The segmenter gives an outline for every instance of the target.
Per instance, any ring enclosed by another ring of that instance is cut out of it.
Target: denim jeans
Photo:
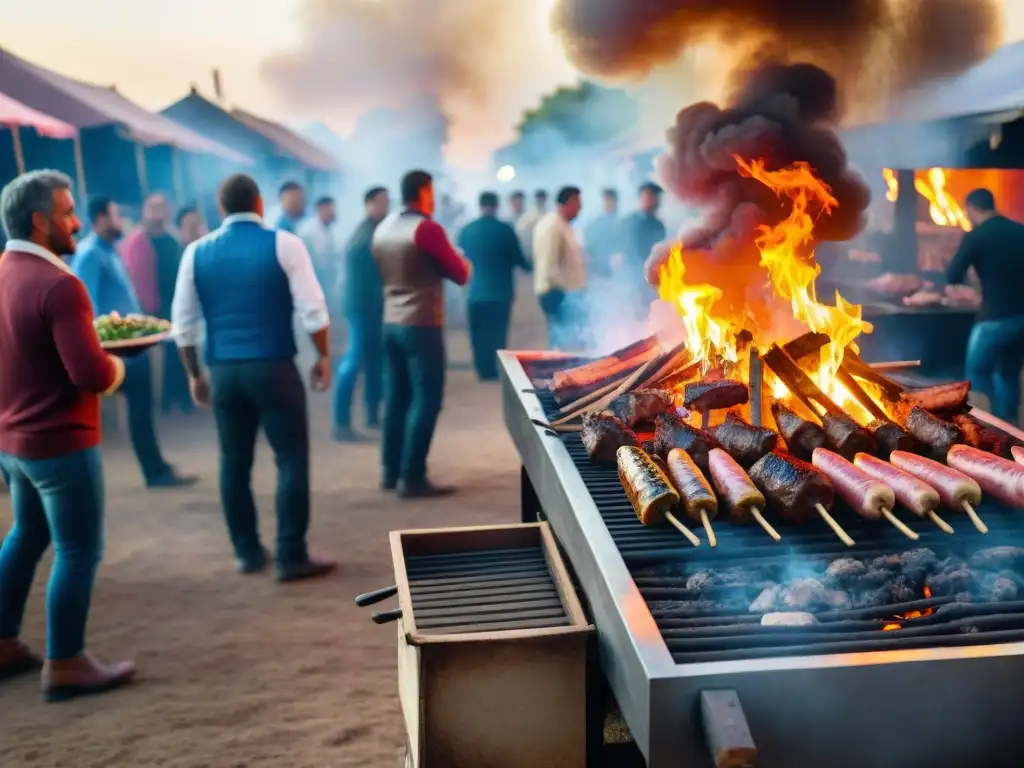
[[[1021,398],[1020,378],[1024,362],[1024,316],[999,320],[978,322],[974,325],[968,343],[966,358],[966,375],[971,380],[973,388],[989,397],[993,415],[1013,424],[1017,424]]]
[[[385,414],[382,432],[382,462],[385,481],[403,480],[408,484],[415,484],[426,480],[426,460],[443,401],[446,367],[443,329],[439,327],[417,327],[389,324],[384,326],[384,339],[386,374]]]
[[[357,379],[361,371],[364,375],[363,395],[365,420],[369,424],[376,424],[379,418],[382,384],[383,327],[380,312],[374,310],[368,311],[350,310],[347,318],[349,334],[348,347],[337,369],[333,395],[333,419],[335,426],[351,426],[351,405]]]
[[[39,561],[52,541],[54,556],[47,593],[46,609],[48,630],[47,657],[55,660],[75,658],[84,650],[86,627],[96,570],[102,558],[104,490],[100,449],[96,447],[51,459],[29,460],[0,452],[0,466],[9,478],[14,523],[0,547],[0,638],[13,638],[19,635],[29,593]]]
[[[305,387],[294,363],[291,359],[218,363],[210,366],[214,412],[220,447],[220,492],[222,505],[231,541],[238,559],[250,561],[260,558],[262,550],[258,529],[257,511],[251,488],[251,478],[258,430],[262,427],[274,454],[278,472],[275,503],[277,520],[276,556],[281,566],[299,565],[308,559],[306,540],[310,515],[310,451]]]
[[[153,412],[154,408],[151,365],[148,356],[144,354],[126,361],[126,376],[118,392],[126,398],[128,410],[129,431],[132,445],[146,482],[157,480],[172,470],[162,456],[157,439]]]
[[[172,343],[164,345],[162,402],[162,409],[164,413],[170,413],[176,405],[184,413],[190,413],[195,410],[190,391],[186,372],[177,351],[177,347]]]
[[[467,315],[474,367],[479,379],[483,381],[498,379],[498,369],[496,355],[498,351],[507,347],[511,308],[511,302],[489,301],[470,301],[467,308]]]

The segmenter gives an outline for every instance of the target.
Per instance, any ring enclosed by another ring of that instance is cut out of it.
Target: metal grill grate
[[[405,564],[417,630],[424,634],[448,634],[499,631],[567,626],[572,622],[563,605],[542,549],[531,547],[408,557]]]

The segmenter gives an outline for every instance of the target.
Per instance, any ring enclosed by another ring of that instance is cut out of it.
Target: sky
[[[172,3],[143,3],[136,0],[36,0],[0,0],[0,47],[40,65],[77,78],[103,85],[116,84],[121,93],[147,108],[158,110],[184,96],[192,83],[210,94],[213,68],[219,68],[228,102],[273,119],[316,119],[323,115],[289,115],[275,92],[260,75],[260,64],[267,56],[296,47],[301,41],[296,0],[176,0]],[[448,158],[460,165],[478,166],[487,161],[487,151],[512,138],[517,109],[532,107],[547,90],[573,79],[573,73],[556,40],[537,35],[549,73],[525,83],[516,91],[514,108],[486,133],[461,140],[456,133]],[[1005,0],[1007,41],[1024,40],[1024,0]],[[333,112],[330,126],[343,135],[352,129],[358,110],[350,114]],[[540,18],[527,20],[543,30],[546,2],[530,4]]]

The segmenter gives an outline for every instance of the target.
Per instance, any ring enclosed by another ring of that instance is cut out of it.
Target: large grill
[[[524,462],[524,503],[536,503],[548,519],[579,576],[598,629],[604,669],[640,749],[654,768],[705,758],[695,706],[703,689],[726,688],[738,690],[758,745],[762,765],[796,768],[803,766],[925,765],[930,766],[1015,765],[1011,750],[1024,746],[1024,738],[1004,710],[1024,679],[1024,601],[952,605],[952,598],[917,595],[904,602],[816,613],[819,623],[808,627],[768,627],[744,606],[689,611],[694,595],[686,580],[695,573],[740,569],[752,573],[774,574],[851,555],[863,559],[925,547],[940,555],[967,556],[992,545],[1024,545],[1022,513],[987,503],[979,511],[991,530],[985,537],[962,517],[948,517],[956,536],[947,536],[929,522],[901,518],[922,537],[913,543],[889,525],[842,514],[842,524],[858,544],[851,551],[822,523],[777,526],[783,542],[775,544],[760,528],[714,523],[719,547],[692,548],[673,528],[651,529],[640,525],[620,485],[615,467],[590,465],[577,434],[554,435],[530,422],[547,418],[556,408],[549,394],[534,392],[524,369],[537,363],[503,352],[505,418]],[[885,619],[912,611],[931,612],[896,631],[881,631]],[[966,716],[972,730],[960,730]]]

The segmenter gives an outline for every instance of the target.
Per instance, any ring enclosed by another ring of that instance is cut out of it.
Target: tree
[[[575,144],[595,144],[614,140],[633,128],[638,118],[639,108],[634,98],[624,90],[616,88],[608,88],[589,81],[581,81],[576,87],[562,87],[544,97],[537,108],[525,112],[517,130],[519,136],[523,139],[538,131],[554,131],[561,135],[567,142]]]

